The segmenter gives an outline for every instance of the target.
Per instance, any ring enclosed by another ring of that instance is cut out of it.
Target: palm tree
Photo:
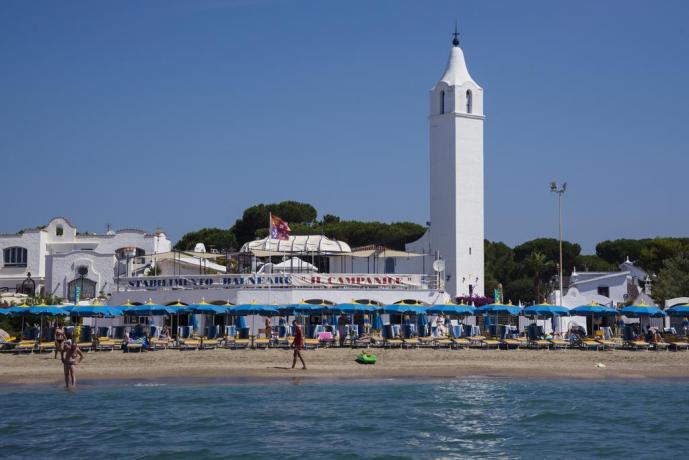
[[[537,251],[532,251],[523,261],[524,266],[529,273],[533,276],[535,293],[537,302],[540,302],[541,298],[541,284],[543,279],[556,264],[552,261],[547,259],[546,255]]]

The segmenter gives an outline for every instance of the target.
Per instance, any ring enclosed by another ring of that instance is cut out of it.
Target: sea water
[[[56,387],[0,387],[0,458],[193,459],[230,458],[272,459],[343,458],[643,458],[686,457],[689,446],[689,381],[564,381],[470,378],[455,380],[410,381],[404,380],[334,381],[220,382],[202,384],[166,383],[89,383],[69,392]]]

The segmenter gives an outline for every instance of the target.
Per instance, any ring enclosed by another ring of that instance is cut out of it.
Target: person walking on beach
[[[54,359],[56,359],[58,352],[62,352],[63,343],[66,337],[64,328],[61,324],[57,324],[55,330],[54,334],[55,342],[55,348]]]
[[[304,339],[302,330],[300,325],[298,321],[294,319],[293,323],[294,329],[294,338],[292,344],[294,351],[292,369],[294,369],[298,358],[301,362],[304,370],[307,369],[306,365],[300,352],[304,345]]]
[[[83,354],[76,342],[69,342],[61,349],[61,356],[64,368],[65,382],[66,389],[70,387],[70,385],[74,388],[76,384],[75,371],[76,365],[82,362],[84,358]]]

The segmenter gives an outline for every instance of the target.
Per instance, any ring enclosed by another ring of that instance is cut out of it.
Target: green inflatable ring
[[[375,364],[377,360],[377,359],[376,355],[368,354],[362,352],[356,357],[356,361],[361,364]]]

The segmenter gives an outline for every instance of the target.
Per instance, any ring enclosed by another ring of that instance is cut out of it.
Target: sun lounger
[[[675,336],[670,336],[666,338],[666,339],[669,344],[669,348],[676,351],[687,350],[689,347],[689,342],[682,338]]]
[[[42,341],[38,343],[37,347],[39,352],[50,352],[55,351],[55,342],[53,341]]]
[[[271,342],[271,339],[262,337],[263,338],[255,338],[254,341],[254,347],[257,348],[262,348],[266,349],[270,346]],[[310,339],[313,340],[315,339]]]
[[[242,348],[245,349],[250,347],[251,345],[251,339],[245,338],[232,338],[231,340],[230,338],[229,346],[234,349]],[[227,340],[226,338],[226,344],[227,342],[228,338]]]
[[[200,338],[182,338],[178,340],[179,344],[179,350],[196,350],[201,348],[202,342]]]
[[[36,348],[37,342],[34,340],[22,340],[17,342],[15,346],[11,349],[18,353],[25,352],[32,353]]]
[[[519,348],[523,346],[525,342],[521,340],[512,338],[505,338],[500,341],[502,347],[508,349],[514,349]]]
[[[320,345],[320,341],[317,339],[311,339],[305,338],[304,341],[304,349],[317,349]]]
[[[650,346],[651,345],[647,342],[643,340],[628,340],[625,345],[629,349],[636,350],[645,349],[643,350],[648,350]]]
[[[670,346],[670,343],[665,341],[661,341],[657,342],[651,342],[650,345],[653,349],[657,351],[663,350],[667,351]]]
[[[561,339],[551,338],[553,339],[547,339],[550,343],[550,347],[553,349],[565,349],[570,347],[571,345],[569,341]]]
[[[493,338],[485,338],[487,339],[480,340],[479,343],[480,343],[482,348],[491,349],[491,348],[496,349],[501,345],[501,341]]]

